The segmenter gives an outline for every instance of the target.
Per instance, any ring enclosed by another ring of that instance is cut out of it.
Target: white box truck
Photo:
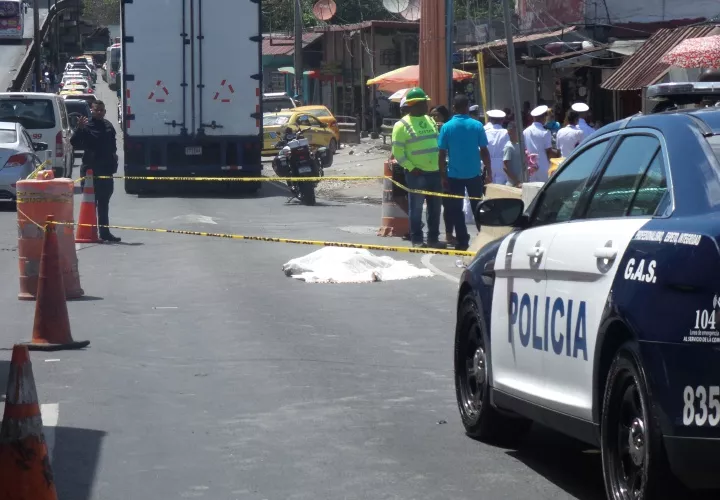
[[[261,94],[262,77],[261,48],[261,13],[259,0],[121,0],[122,58],[122,95],[125,176],[182,177],[258,177],[261,171],[262,129]],[[125,179],[125,191],[132,195],[152,189],[154,181]],[[261,183],[230,181],[232,185],[256,191]]]

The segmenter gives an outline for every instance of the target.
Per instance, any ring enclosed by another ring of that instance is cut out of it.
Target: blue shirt
[[[447,176],[451,178],[468,179],[481,175],[481,160],[479,148],[489,145],[483,124],[467,115],[454,115],[454,116],[442,126],[438,140],[438,148],[448,152],[448,161]]]

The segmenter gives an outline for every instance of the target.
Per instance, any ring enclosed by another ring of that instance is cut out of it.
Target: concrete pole
[[[33,34],[34,46],[35,69],[36,91],[40,91],[41,82],[43,81],[41,62],[41,44],[40,35],[39,4],[39,0],[34,0],[33,7],[33,14],[34,30]]]
[[[295,83],[295,94],[302,95],[303,74],[302,43],[302,9],[301,0],[294,0],[294,61]]]
[[[508,58],[508,62],[511,75],[511,89],[513,97],[514,112],[521,159],[523,167],[523,180],[527,179],[527,171],[525,163],[525,147],[523,133],[522,108],[520,99],[518,75],[514,49],[510,9],[509,0],[503,0],[503,8]]]

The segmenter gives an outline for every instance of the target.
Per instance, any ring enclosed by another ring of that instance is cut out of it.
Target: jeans
[[[457,198],[448,198],[449,202],[451,217],[453,221],[456,233],[457,247],[468,248],[470,237],[467,228],[463,211],[463,199]],[[467,179],[448,178],[449,188],[450,194],[464,196],[466,190],[470,198],[479,198],[483,196],[484,192],[484,179],[480,176]],[[476,211],[479,200],[475,200],[471,199],[470,202],[474,218],[476,215]],[[476,225],[479,231],[479,225]]]
[[[427,206],[427,220],[428,232],[427,239],[428,243],[435,243],[439,241],[439,236],[440,232],[439,228],[442,202],[441,197],[433,196],[427,196],[422,194],[408,193],[410,228],[411,242],[414,244],[423,244],[422,218],[423,204],[426,200]],[[405,179],[405,183],[408,188],[412,190],[421,190],[442,193],[442,184],[439,171],[429,172],[420,172],[418,176],[406,171]]]
[[[98,220],[98,230],[101,237],[106,236],[110,234],[110,229],[102,226],[109,226],[109,202],[114,190],[114,183],[113,179],[100,179],[94,178],[94,184],[95,196]]]
[[[442,198],[443,217],[445,228],[446,235],[451,236],[454,232],[454,222],[452,214],[452,198]],[[444,193],[449,194],[448,189]]]

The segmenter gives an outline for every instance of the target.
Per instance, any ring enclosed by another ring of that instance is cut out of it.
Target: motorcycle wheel
[[[316,202],[315,191],[314,183],[310,182],[299,182],[300,199],[302,204],[309,206],[313,206]]]

